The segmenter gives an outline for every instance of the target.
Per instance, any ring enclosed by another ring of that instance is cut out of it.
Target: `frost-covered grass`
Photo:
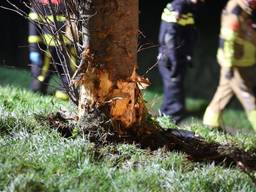
[[[143,150],[133,145],[122,144],[109,146],[102,148],[96,148],[93,143],[89,143],[81,134],[71,138],[64,138],[46,124],[36,120],[38,115],[47,116],[50,112],[55,112],[62,108],[73,109],[69,103],[56,100],[52,97],[44,97],[27,91],[26,86],[29,80],[27,77],[28,73],[16,70],[14,75],[12,69],[0,68],[0,191],[123,191],[228,191],[256,191],[256,187],[247,174],[234,167],[226,167],[218,166],[213,163],[195,163],[188,160],[185,154],[177,152],[169,152],[162,149],[155,151]],[[255,135],[249,127],[244,130],[238,131],[241,121],[237,121],[232,135],[225,135],[217,131],[210,130],[202,125],[198,116],[181,125],[183,129],[191,130],[211,141],[217,141],[221,143],[231,143],[249,151],[255,151],[256,141]],[[235,118],[244,118],[243,112],[232,110],[226,113],[227,126],[232,126],[233,121],[228,121],[230,117]],[[173,126],[167,119],[162,118],[158,120],[165,126]],[[191,99],[187,101],[189,105],[199,106],[201,101],[197,104]],[[17,77],[24,77],[25,81],[18,81]],[[9,72],[4,77],[3,72]],[[12,75],[16,77],[15,83]]]

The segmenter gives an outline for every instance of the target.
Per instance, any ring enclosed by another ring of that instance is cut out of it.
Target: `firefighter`
[[[253,92],[253,88],[255,80],[256,48],[256,37],[255,20],[256,0],[230,0],[223,11],[222,15],[220,36],[219,41],[219,47],[217,55],[217,58],[221,68],[219,84],[212,100],[207,108],[203,118],[203,123],[208,126],[212,127],[221,128],[221,113],[234,95],[238,98],[246,112],[248,119],[256,132],[256,100]]]
[[[56,63],[60,63],[59,56],[57,52],[58,45],[56,43],[53,39],[54,38],[50,30],[47,26],[43,24],[42,19],[43,17],[47,17],[47,22],[53,22],[53,16],[49,7],[49,0],[33,0],[31,4],[32,9],[29,15],[29,34],[28,38],[29,48],[29,58],[31,65],[31,72],[33,78],[30,85],[30,90],[44,94],[46,94],[49,82],[52,76],[55,69],[51,63],[54,61]],[[66,20],[62,13],[65,9],[64,4],[61,0],[50,0],[53,6],[57,13],[56,17],[57,21],[57,30],[64,32],[65,27],[64,26]],[[55,92],[55,97],[60,99],[67,100],[69,96],[65,93],[63,85]],[[63,73],[62,82],[66,82],[66,79]],[[60,66],[58,70],[62,70]]]
[[[163,84],[164,94],[163,102],[160,111],[162,115],[167,115],[177,124],[184,118],[185,110],[184,80],[186,67],[191,66],[193,58],[193,50],[195,43],[196,36],[194,15],[197,6],[199,2],[198,0],[174,0],[168,3],[163,11],[161,18],[161,22],[159,34],[159,45],[160,43],[158,58],[158,65],[159,71],[162,77]]]

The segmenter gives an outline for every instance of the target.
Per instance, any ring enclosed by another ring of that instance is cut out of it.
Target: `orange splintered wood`
[[[136,116],[135,110],[136,98],[135,92],[136,86],[136,84],[132,82],[123,82],[119,81],[117,85],[118,89],[113,90],[113,103],[111,106],[111,113],[112,119],[121,121],[124,126],[127,127],[131,126],[133,124],[137,121]]]

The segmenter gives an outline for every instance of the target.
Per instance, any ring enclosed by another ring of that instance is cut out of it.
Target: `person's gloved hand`
[[[30,62],[35,65],[40,66],[42,65],[42,58],[40,53],[38,52],[30,52],[29,55]]]
[[[233,78],[234,74],[233,68],[229,67],[230,68],[226,68],[224,72],[224,75],[226,79],[231,80]]]

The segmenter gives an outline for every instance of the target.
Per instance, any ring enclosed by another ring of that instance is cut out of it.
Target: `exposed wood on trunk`
[[[127,143],[137,143],[143,148],[150,148],[154,150],[165,146],[169,150],[178,150],[186,153],[189,159],[196,161],[207,161],[235,163],[244,170],[256,170],[256,161],[254,156],[242,150],[229,146],[216,143],[209,143],[187,131],[174,129],[168,130],[163,129],[155,122],[151,120],[144,103],[139,87],[146,82],[136,74],[137,52],[138,8],[138,0],[88,0],[86,1],[79,1],[78,5],[84,7],[79,10],[78,18],[82,18],[82,32],[84,44],[84,50],[82,54],[82,60],[77,71],[78,75],[74,75],[74,82],[80,86],[79,110],[79,116],[81,121],[77,124],[77,116],[71,117],[66,117],[59,113],[48,118],[50,124],[67,137],[72,136],[74,127],[79,127],[88,137],[91,142],[95,142],[97,146],[120,142]],[[75,29],[70,33],[74,38]],[[88,24],[87,17],[89,18]]]
[[[143,122],[144,118],[147,113],[144,104],[138,85],[141,78],[137,77],[136,73],[137,61],[137,44],[138,22],[138,0],[125,0],[120,1],[114,0],[93,0],[91,6],[90,13],[93,15],[90,19],[86,30],[88,33],[86,48],[84,51],[83,55],[86,65],[82,79],[80,79],[81,91],[79,108],[80,116],[81,117],[88,112],[85,111],[88,111],[105,106],[109,107],[109,117],[112,121],[114,126],[128,128],[135,127]]]

